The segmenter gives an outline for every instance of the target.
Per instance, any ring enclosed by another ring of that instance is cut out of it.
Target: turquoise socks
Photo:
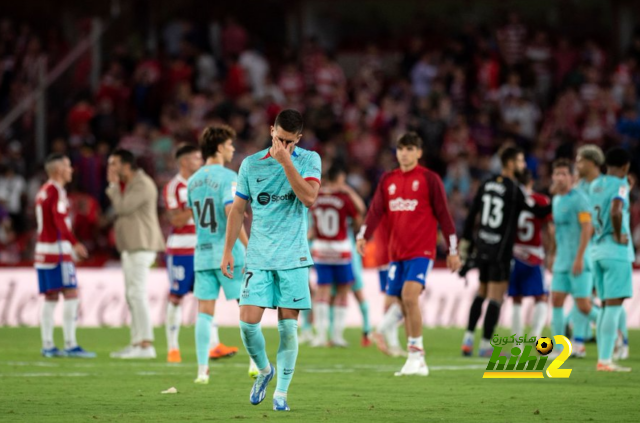
[[[311,315],[312,312],[310,308],[306,310],[301,310],[300,315],[301,313],[302,326],[302,330],[312,330]]]
[[[624,343],[626,345],[628,345],[628,336],[627,319],[627,315],[626,311],[623,306],[620,313],[620,315],[618,329],[622,334]]]
[[[208,366],[209,360],[209,350],[211,334],[211,327],[213,316],[205,313],[200,312],[197,316],[195,327],[196,351],[198,365],[204,366]]]
[[[565,335],[565,322],[563,308],[561,307],[553,307],[552,314],[552,323],[551,321],[552,336],[559,335]]]
[[[296,361],[298,353],[297,326],[297,321],[292,319],[283,319],[278,322],[278,329],[280,337],[280,342],[277,357],[277,372],[278,374],[276,390],[276,394],[286,394],[292,378],[295,368]]]
[[[359,304],[360,310],[362,315],[363,325],[363,333],[369,334],[371,331],[371,327],[369,317],[369,306],[367,301],[363,301],[363,302]]]
[[[255,363],[259,370],[263,370],[269,366],[269,362],[267,357],[265,345],[265,340],[259,323],[255,324],[251,324],[240,321],[241,337],[244,345],[248,353]]]
[[[597,339],[598,345],[599,360],[611,360],[614,352],[615,342],[617,338],[620,318],[622,311],[622,306],[607,306],[602,310],[600,321],[598,325]]]

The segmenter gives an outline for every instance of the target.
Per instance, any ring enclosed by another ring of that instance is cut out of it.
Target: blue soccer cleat
[[[54,348],[46,349],[42,349],[41,352],[42,356],[46,358],[65,357],[66,353],[56,347],[52,347]]]
[[[266,390],[269,383],[275,375],[275,366],[271,363],[271,372],[267,375],[259,374],[256,379],[252,388],[250,395],[250,401],[252,405],[257,405],[263,401],[266,395]]]
[[[95,352],[91,352],[85,351],[82,347],[78,346],[75,347],[70,349],[65,349],[64,353],[67,357],[78,358],[93,358],[97,357]]]
[[[287,403],[286,397],[276,396],[273,399],[273,410],[276,411],[290,411],[290,409]]]
[[[473,355],[474,342],[473,338],[469,338],[471,339],[465,339],[463,343],[461,348],[462,352],[462,355],[468,357]]]

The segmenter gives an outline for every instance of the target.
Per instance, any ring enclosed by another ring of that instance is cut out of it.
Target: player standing
[[[595,232],[592,249],[592,254],[596,291],[604,305],[597,325],[598,355],[597,371],[629,372],[631,368],[621,367],[612,362],[615,343],[623,306],[623,300],[633,295],[632,276],[632,265],[635,259],[635,255],[631,238],[629,210],[630,206],[628,174],[630,166],[630,155],[623,148],[613,148],[606,153],[607,174],[600,177],[591,184],[589,192],[591,198]]]
[[[522,335],[524,328],[521,306],[523,297],[534,296],[535,304],[532,319],[532,334],[536,336],[542,336],[542,331],[546,322],[548,309],[548,294],[544,281],[544,271],[543,264],[545,257],[545,249],[543,245],[543,229],[546,235],[544,239],[550,242],[552,236],[551,215],[544,219],[536,218],[529,210],[522,210],[518,219],[518,230],[514,247],[514,263],[510,278],[508,295],[513,298],[512,328],[516,336]],[[533,182],[531,172],[526,168],[519,179],[527,197],[534,201],[538,206],[547,206],[550,202],[549,198],[541,194],[533,192]]]
[[[460,243],[460,255],[466,260],[478,214],[480,214],[480,223],[475,240],[476,256],[479,271],[480,287],[470,309],[468,325],[463,339],[462,354],[469,357],[473,352],[475,327],[480,317],[485,299],[490,299],[485,316],[483,335],[480,347],[480,356],[491,356],[493,349],[490,342],[499,318],[501,305],[506,291],[507,291],[514,246],[518,227],[517,222],[522,211],[528,208],[535,216],[546,217],[550,212],[550,207],[541,207],[534,204],[528,205],[525,195],[515,180],[526,168],[523,151],[514,147],[505,147],[500,154],[502,169],[501,174],[493,177],[483,183],[477,192],[465,223],[463,237]]]
[[[200,142],[205,165],[189,178],[187,186],[187,206],[192,210],[195,223],[197,240],[194,259],[195,277],[194,295],[198,300],[198,314],[195,327],[196,349],[198,364],[198,376],[195,382],[201,384],[207,384],[209,380],[209,368],[208,363],[216,301],[222,287],[226,300],[238,300],[240,296],[240,288],[243,274],[239,270],[232,281],[224,277],[219,265],[222,259],[227,222],[236,190],[237,176],[235,172],[224,167],[232,160],[235,149],[232,144],[236,132],[228,126],[207,127],[202,134]],[[243,227],[239,232],[239,239],[232,244],[232,255],[241,270],[244,263],[245,247],[247,243],[247,236]]]
[[[74,236],[70,228],[69,205],[64,186],[72,180],[73,170],[69,158],[61,154],[52,154],[45,160],[45,170],[49,179],[40,189],[36,197],[37,241],[35,251],[35,266],[38,275],[39,291],[45,298],[41,314],[42,355],[47,358],[63,356],[86,358],[93,358],[97,354],[86,351],[76,343],[76,323],[78,311],[78,297],[76,273],[73,259],[74,255],[83,258],[89,257],[86,248]],[[60,292],[64,298],[63,326],[64,344],[64,351],[59,350],[53,342],[54,326],[54,313]]]
[[[367,240],[371,239],[381,220],[386,216],[388,220],[389,230],[389,253],[392,261],[390,265],[387,294],[401,299],[408,338],[408,358],[402,369],[395,375],[428,375],[428,368],[425,361],[422,332],[422,317],[419,302],[419,297],[425,287],[426,279],[436,257],[437,232],[439,223],[448,246],[447,267],[454,272],[461,266],[457,251],[457,239],[452,218],[448,210],[446,195],[440,176],[418,164],[422,154],[422,141],[417,134],[410,132],[400,137],[397,144],[397,157],[400,168],[384,174],[379,183],[365,221],[358,238],[358,250],[363,256]]]
[[[240,325],[243,342],[249,354],[255,362],[260,372],[250,393],[250,402],[256,405],[264,400],[268,383],[273,379],[276,370],[267,357],[264,338],[260,325],[265,308],[278,308],[280,343],[277,356],[278,374],[276,390],[273,400],[273,409],[279,411],[288,411],[287,393],[294,371],[298,353],[297,322],[299,310],[311,308],[309,284],[309,266],[313,265],[307,240],[308,222],[308,209],[316,200],[320,186],[321,162],[319,154],[296,147],[302,136],[303,123],[301,113],[290,108],[279,113],[271,130],[272,144],[270,148],[248,157],[242,163],[238,179],[238,186],[228,223],[224,254],[221,267],[226,277],[234,277],[234,260],[231,250],[241,228],[247,203],[251,202],[253,213],[251,236],[247,251],[246,269],[240,303]]]
[[[549,262],[553,263],[552,296],[553,311],[552,316],[552,329],[553,335],[565,335],[565,323],[563,305],[567,295],[571,293],[579,311],[573,315],[574,325],[574,355],[578,357],[586,357],[586,351],[584,343],[589,330],[589,315],[592,311],[591,298],[593,287],[593,281],[591,273],[591,259],[585,254],[592,232],[591,214],[588,200],[583,192],[573,187],[573,171],[571,162],[565,159],[560,159],[553,163],[553,190],[556,194],[553,199],[553,219],[555,230],[555,240]]]
[[[331,336],[331,344],[335,346],[346,347],[347,343],[343,337],[346,321],[348,293],[354,281],[354,270],[352,266],[353,259],[350,241],[348,235],[348,218],[352,218],[352,223],[358,230],[362,222],[362,216],[358,211],[352,197],[342,188],[345,183],[346,173],[335,165],[328,170],[325,184],[319,191],[317,199],[311,209],[314,223],[314,238],[311,251],[315,269],[317,273],[317,290],[314,302],[314,320],[316,335],[312,345],[317,347],[327,345],[327,334],[330,324],[330,305],[332,297],[332,286],[336,288],[335,297],[333,301],[334,313],[333,326]]]

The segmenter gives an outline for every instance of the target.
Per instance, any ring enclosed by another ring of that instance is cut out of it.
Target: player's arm
[[[124,196],[118,183],[112,182],[106,190],[106,194],[110,199],[115,213],[120,216],[125,216],[133,213],[141,207],[148,201],[150,201],[151,190],[145,189],[144,184],[137,184],[133,186],[127,196]]]
[[[460,241],[459,251],[460,257],[463,262],[467,260],[470,251],[469,251],[473,237],[473,233],[476,223],[477,216],[481,208],[482,196],[484,192],[484,185],[481,185],[476,194],[464,224],[462,238]]]
[[[221,271],[227,278],[233,279],[234,261],[232,251],[233,247],[243,228],[244,215],[247,203],[247,199],[245,199],[240,196],[235,196],[233,204],[230,205],[230,209],[228,214],[227,227],[225,238],[223,257],[221,264]]]
[[[357,237],[357,250],[360,255],[364,255],[366,243],[372,238],[375,231],[384,216],[386,212],[384,193],[384,183],[386,178],[386,174],[379,182],[371,204],[365,218],[364,223],[361,227]]]
[[[454,223],[448,208],[448,203],[445,190],[442,182],[440,178],[433,174],[429,174],[428,181],[430,186],[429,191],[430,198],[429,199],[434,214],[439,224],[449,250],[447,257],[447,267],[453,272],[457,272],[461,266],[460,258],[458,254],[458,242]]]
[[[613,238],[615,242],[624,245],[628,244],[628,236],[622,233],[623,214],[623,210],[624,202],[621,198],[616,197],[613,200],[611,205],[610,216],[613,229]]]
[[[588,211],[580,211],[578,214],[578,219],[581,229],[579,244],[572,270],[573,274],[577,276],[582,273],[584,265],[584,254],[592,235],[592,230],[591,216]]]
[[[547,218],[552,212],[552,208],[551,203],[545,205],[537,204],[534,200],[530,198],[528,199],[520,187],[517,187],[517,196],[518,214],[523,210],[527,210],[531,212],[536,217],[542,219]]]
[[[351,199],[355,208],[360,215],[365,215],[366,211],[366,205],[364,201],[353,188],[346,184],[342,188],[349,196]]]
[[[72,245],[76,255],[81,258],[88,258],[88,253],[86,247],[81,243],[77,239],[68,226],[66,220],[67,214],[68,212],[66,203],[60,199],[56,189],[55,192],[48,200],[52,214],[55,227],[60,235],[61,239],[69,240]]]
[[[240,230],[239,236],[238,237],[243,245],[245,246],[245,249],[248,245],[248,236],[245,229],[243,224],[242,223]],[[233,203],[225,205],[225,213],[227,217],[227,219],[229,219],[229,215],[232,213]],[[243,218],[244,216],[244,210],[243,212]]]
[[[285,147],[283,143],[278,141],[274,138],[272,141],[271,155],[283,167],[286,176],[296,196],[305,206],[309,208],[315,203],[320,187],[321,166],[320,157],[316,153],[312,153],[309,169],[310,174],[303,177],[295,167],[292,161],[291,156],[296,145],[292,143],[289,147]]]
[[[193,216],[192,210],[188,208],[183,209],[172,209],[168,210],[169,221],[172,226],[176,228],[181,228],[186,225]]]
[[[547,221],[543,226],[542,235],[543,246],[545,250],[546,264],[547,269],[552,269],[555,259],[556,252],[555,231],[555,226],[551,221]]]

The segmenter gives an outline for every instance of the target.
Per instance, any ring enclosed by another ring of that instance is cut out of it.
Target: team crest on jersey
[[[394,195],[395,193],[397,188],[395,184],[394,183],[390,185],[388,189],[389,193],[389,195]]]
[[[419,187],[419,182],[418,180],[414,180],[412,184],[412,190],[414,191],[418,191]]]

